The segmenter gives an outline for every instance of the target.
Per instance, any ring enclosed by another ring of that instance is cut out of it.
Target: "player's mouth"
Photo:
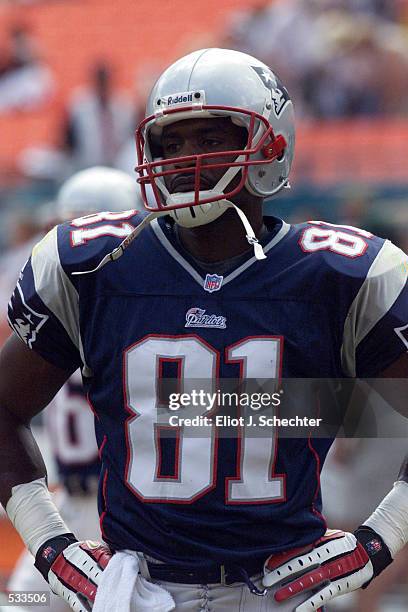
[[[173,178],[170,182],[169,189],[171,193],[183,193],[195,190],[195,181],[193,176],[183,175],[178,175]],[[200,176],[200,190],[206,190],[211,188],[210,182],[202,176]]]

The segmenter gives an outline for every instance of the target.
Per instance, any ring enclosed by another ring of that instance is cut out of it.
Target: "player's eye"
[[[176,141],[168,141],[170,142],[165,142],[163,145],[163,150],[165,154],[172,155],[177,154],[181,149],[181,143]]]
[[[176,153],[180,151],[181,147],[180,143],[176,142],[168,142],[164,147],[164,151],[168,153],[172,154]]]
[[[203,139],[202,144],[203,147],[208,148],[219,148],[223,145],[223,141],[220,139],[206,137],[208,138]]]

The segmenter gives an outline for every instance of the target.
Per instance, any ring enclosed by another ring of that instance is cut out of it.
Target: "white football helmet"
[[[135,179],[124,172],[108,167],[97,166],[77,172],[62,185],[57,196],[56,207],[56,213],[61,222],[92,213],[106,211],[122,211],[134,209],[142,210],[143,206],[141,202],[140,189]]]
[[[179,224],[190,227],[206,224],[216,219],[230,206],[231,199],[245,187],[253,195],[265,197],[275,194],[286,185],[293,157],[295,139],[293,105],[286,89],[268,66],[251,56],[237,51],[224,49],[204,49],[192,53],[178,60],[160,76],[149,97],[145,119],[139,125],[136,135],[139,180],[145,207],[152,212],[168,210]],[[224,156],[231,156],[231,151],[200,154],[163,160],[156,155],[163,126],[186,119],[229,117],[234,124],[245,127],[248,133],[248,140],[244,149],[232,152],[237,156],[227,163]],[[186,172],[190,174],[194,173],[195,190],[185,193],[169,193],[163,177]],[[225,168],[225,173],[213,188],[199,191],[200,177],[200,168],[203,161],[207,168]],[[229,187],[232,180],[240,172],[242,177],[237,187]]]

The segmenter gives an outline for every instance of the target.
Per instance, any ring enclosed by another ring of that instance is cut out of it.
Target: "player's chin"
[[[182,174],[181,172],[178,176],[168,176],[165,181],[167,188],[171,194],[180,193],[194,192],[196,188],[196,177],[190,173]],[[217,180],[202,174],[199,177],[199,190],[202,191],[211,189],[217,184]]]
[[[191,181],[187,181],[183,182],[180,182],[176,184],[171,186],[169,190],[171,194],[179,193],[183,193],[194,192],[196,188],[195,182]],[[213,186],[210,182],[206,181],[200,181],[199,186],[199,190],[202,191],[206,190],[210,190]]]
[[[186,183],[178,186],[172,191],[171,192],[172,194],[181,193],[186,193],[195,191],[195,186],[193,183],[189,184]],[[199,190],[203,190],[203,188],[200,184]]]

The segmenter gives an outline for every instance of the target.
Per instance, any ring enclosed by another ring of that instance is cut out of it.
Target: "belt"
[[[182,566],[164,563],[153,562],[146,559],[147,566],[151,579],[159,581],[189,584],[216,584],[229,585],[238,582],[243,582],[247,584],[251,591],[258,595],[264,595],[267,589],[261,590],[256,587],[250,579],[250,576],[259,575],[263,573],[263,563],[258,560],[238,566],[229,564],[217,565],[209,566],[205,568],[193,568],[190,566]]]

